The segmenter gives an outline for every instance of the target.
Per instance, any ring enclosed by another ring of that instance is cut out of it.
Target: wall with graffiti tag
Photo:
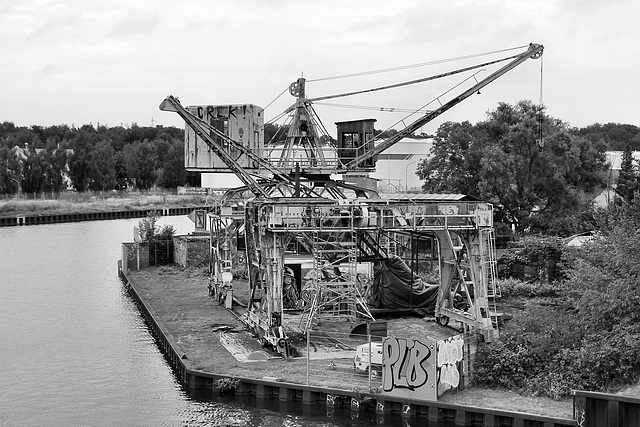
[[[454,392],[463,387],[463,370],[465,346],[464,335],[457,335],[444,340],[437,340],[429,338],[414,339],[391,337],[385,338],[382,344],[382,393],[396,397],[402,397],[435,401],[446,392]]]
[[[449,391],[455,391],[461,386],[462,372],[462,364],[464,353],[464,341],[462,335],[458,335],[444,340],[437,341],[437,393],[438,397]]]
[[[383,360],[382,385],[383,393],[394,396],[421,399],[432,401],[436,401],[436,341],[429,339],[419,340],[389,337],[383,341]]]

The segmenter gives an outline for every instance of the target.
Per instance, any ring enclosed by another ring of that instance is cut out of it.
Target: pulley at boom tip
[[[544,49],[544,46],[540,44],[534,43],[530,43],[529,48],[530,50],[535,49],[535,52],[530,55],[531,60],[532,59],[537,59],[541,57]]]

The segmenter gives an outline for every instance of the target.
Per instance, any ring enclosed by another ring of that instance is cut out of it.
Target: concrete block
[[[442,421],[442,411],[438,408],[434,406],[430,406],[428,409],[428,420],[431,421]]]

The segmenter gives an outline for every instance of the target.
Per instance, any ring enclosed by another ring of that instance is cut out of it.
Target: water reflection
[[[0,380],[0,424],[10,426],[114,426],[308,426],[427,425],[425,420],[408,424],[394,416],[379,417],[351,412],[349,408],[326,409],[326,407],[251,398],[236,398],[204,393],[188,395],[180,385],[157,347],[136,307],[125,291],[117,275],[117,261],[121,255],[121,242],[133,240],[133,229],[139,219],[118,220],[0,228]],[[186,216],[161,218],[160,225],[172,224],[181,235],[193,230],[193,224]]]
[[[353,411],[348,407],[327,408],[322,405],[306,405],[301,402],[281,401],[277,399],[264,399],[253,396],[228,396],[209,391],[192,391],[188,394],[192,400],[202,406],[205,415],[197,420],[205,425],[223,425],[215,424],[217,414],[226,419],[237,419],[233,425],[244,426],[288,426],[292,427],[313,426],[317,427],[338,426],[348,426],[359,427],[375,425],[382,426],[404,426],[408,427],[428,425],[426,420],[403,420],[398,414],[382,415]]]

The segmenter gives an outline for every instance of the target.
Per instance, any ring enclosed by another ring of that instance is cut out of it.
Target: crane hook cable
[[[541,57],[540,68],[540,85],[539,102],[540,112],[538,120],[539,129],[538,130],[538,147],[541,152],[544,146],[543,135],[543,110],[544,112],[543,103],[543,57]]]

